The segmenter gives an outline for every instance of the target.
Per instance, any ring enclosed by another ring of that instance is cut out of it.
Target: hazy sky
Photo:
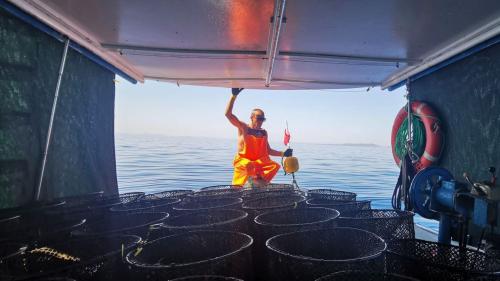
[[[248,122],[252,108],[260,108],[264,110],[267,119],[263,126],[268,131],[270,142],[282,142],[285,122],[288,121],[292,142],[323,143],[371,143],[386,146],[390,145],[390,135],[393,121],[397,113],[405,103],[404,88],[389,92],[374,88],[367,92],[365,89],[333,90],[304,90],[284,91],[262,90],[244,90],[237,98],[233,112],[241,121]],[[148,81],[134,85],[119,78],[116,87],[115,129],[117,133],[146,134],[157,134],[173,136],[197,136],[236,139],[237,131],[224,116],[225,108],[230,97],[230,89],[179,85],[164,82]]]

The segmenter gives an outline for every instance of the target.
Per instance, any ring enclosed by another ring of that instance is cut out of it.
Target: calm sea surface
[[[175,137],[116,134],[116,152],[118,181],[120,192],[142,191],[148,193],[152,193],[172,189],[198,189],[206,186],[231,183],[232,175],[232,162],[236,149],[236,139],[232,140],[189,137]],[[393,161],[390,147],[357,145],[344,145],[291,143],[295,154],[299,159],[300,169],[296,176],[299,186],[309,186],[328,187],[357,193],[359,199],[372,199],[372,208],[392,208],[390,200],[399,172]],[[420,224],[437,231],[437,222],[416,217],[415,221]],[[284,176],[281,169],[273,181],[277,183],[291,183],[291,176]],[[272,148],[279,150],[283,149],[283,144],[271,143]],[[279,162],[281,158],[275,157],[275,161]]]

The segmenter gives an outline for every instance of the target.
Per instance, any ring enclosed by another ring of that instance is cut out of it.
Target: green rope
[[[426,137],[425,132],[425,128],[420,118],[412,114],[413,132],[413,151],[420,157],[423,153],[425,149]],[[395,152],[399,159],[403,159],[403,157],[407,152],[406,146],[408,131],[408,122],[406,117],[398,130],[396,137],[395,148]]]

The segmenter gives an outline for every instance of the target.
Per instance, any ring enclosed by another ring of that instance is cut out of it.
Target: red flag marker
[[[288,145],[290,141],[291,136],[289,132],[288,128],[286,128],[284,134],[284,145]]]

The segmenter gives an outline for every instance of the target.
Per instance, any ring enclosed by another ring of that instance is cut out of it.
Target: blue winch
[[[435,167],[429,167],[416,174],[411,184],[409,192],[409,196],[415,212],[425,218],[439,220],[439,227],[438,242],[449,244],[453,236],[459,242],[460,246],[466,246],[470,237],[481,244],[486,228],[490,229],[489,236],[496,236],[500,235],[500,200],[500,188],[495,187],[496,181],[495,172],[495,168],[491,167],[489,171],[492,176],[492,180],[482,183],[472,183],[467,174],[464,174],[467,183],[461,183],[455,180],[452,174],[446,169]]]

